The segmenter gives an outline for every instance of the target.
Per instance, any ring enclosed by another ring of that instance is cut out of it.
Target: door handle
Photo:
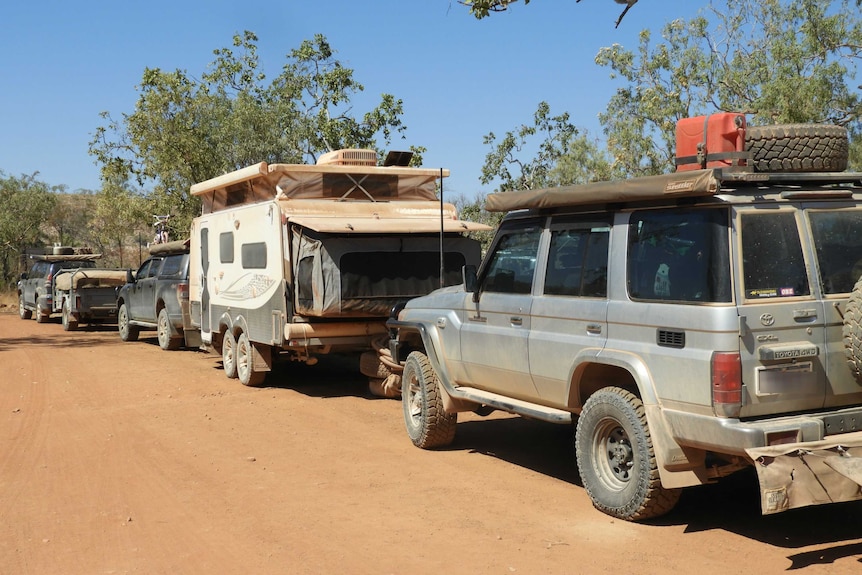
[[[602,327],[601,324],[591,323],[586,325],[586,330],[588,334],[596,335],[600,335],[602,331]]]
[[[814,321],[817,317],[817,309],[798,309],[793,311],[793,316],[794,320],[799,321]]]
[[[520,317],[516,317],[512,316],[514,317],[510,317],[510,321],[511,325],[517,326],[521,326],[523,323],[523,319]]]

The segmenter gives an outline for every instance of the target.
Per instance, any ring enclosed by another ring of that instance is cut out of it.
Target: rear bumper
[[[853,432],[862,431],[862,406],[813,414],[799,415],[754,421],[747,421],[694,414],[667,409],[661,410],[672,431],[672,435],[678,444],[729,455],[747,456],[749,449],[764,447],[780,442],[808,443],[820,441],[829,436],[837,436]]]

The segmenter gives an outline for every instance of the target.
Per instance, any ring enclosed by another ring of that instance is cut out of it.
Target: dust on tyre
[[[851,293],[845,308],[842,331],[845,356],[848,365],[857,382],[862,386],[862,277],[856,283]]]
[[[755,170],[761,172],[839,172],[847,169],[849,144],[847,130],[842,126],[823,124],[781,124],[766,126],[750,126],[746,128],[746,149],[753,154],[752,164]]]
[[[439,381],[426,355],[415,350],[407,356],[402,377],[402,406],[407,432],[413,444],[420,448],[427,449],[449,445],[454,439],[457,422],[457,413],[448,413],[444,411]]]
[[[44,312],[44,310],[37,304],[35,314],[35,319],[37,323],[47,323],[50,318],[50,314]]]
[[[578,420],[575,435],[576,456],[583,484],[595,507],[606,514],[625,520],[642,520],[662,515],[670,511],[678,501],[681,490],[662,488],[660,480],[658,466],[646,420],[645,409],[640,399],[630,392],[620,388],[613,387],[597,391],[586,402]]]
[[[222,347],[223,367],[226,377],[233,379],[237,377],[236,350],[236,339],[231,331],[226,331],[223,336],[222,341]]]
[[[262,371],[255,371],[253,368],[253,356],[254,350],[247,334],[242,332],[236,342],[236,348],[235,352],[237,377],[243,385],[252,387],[261,385],[266,378],[266,372]]]
[[[157,332],[158,342],[162,350],[171,351],[179,349],[181,342],[181,338],[179,337],[173,336],[169,316],[166,308],[162,308],[159,312],[157,320]]]
[[[20,319],[26,320],[32,318],[32,311],[26,308],[24,301],[24,297],[23,294],[19,294],[19,315]]]
[[[130,323],[130,319],[127,307],[125,303],[122,303],[118,311],[118,330],[122,341],[137,341],[139,335],[140,329]]]

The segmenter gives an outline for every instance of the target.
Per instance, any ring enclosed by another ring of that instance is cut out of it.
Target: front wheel
[[[173,336],[169,316],[166,308],[162,308],[159,312],[157,322],[157,331],[158,341],[161,349],[171,351],[179,349],[182,339],[182,338]]]
[[[139,335],[140,329],[130,323],[130,319],[127,307],[125,303],[122,303],[118,311],[118,330],[122,341],[126,342],[133,341],[137,341]]]
[[[426,355],[415,350],[407,356],[402,377],[402,406],[407,432],[413,444],[420,448],[427,449],[449,445],[454,439],[457,422],[457,413],[448,413],[444,410],[439,381]]]
[[[242,384],[250,387],[259,386],[265,380],[266,372],[253,370],[253,355],[254,351],[253,346],[246,333],[241,333],[236,344],[236,368],[237,376]]]
[[[23,293],[19,295],[19,315],[20,319],[26,320],[32,318],[32,311],[26,308],[24,301]]]
[[[578,420],[575,435],[577,461],[583,484],[595,507],[606,514],[625,520],[641,520],[660,516],[670,511],[679,500],[680,489],[665,489],[662,485],[642,401],[632,393],[620,388],[612,387],[597,391],[586,402]]]

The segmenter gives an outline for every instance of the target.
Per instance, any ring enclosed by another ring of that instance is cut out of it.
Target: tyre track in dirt
[[[147,333],[136,343],[122,343],[113,329],[63,332],[59,324],[40,325],[0,313],[0,573],[431,573],[574,573],[633,572],[667,575],[696,570],[703,575],[732,571],[778,573],[791,569],[810,574],[857,574],[862,564],[862,504],[823,506],[761,518],[755,489],[747,477],[686,491],[673,514],[645,525],[616,521],[593,510],[585,491],[576,485],[570,429],[498,414],[485,419],[462,414],[453,447],[433,452],[415,449],[406,436],[399,401],[372,399],[351,363],[323,361],[320,366],[279,366],[271,387],[252,389],[224,377],[217,358],[197,351],[162,352]]]

